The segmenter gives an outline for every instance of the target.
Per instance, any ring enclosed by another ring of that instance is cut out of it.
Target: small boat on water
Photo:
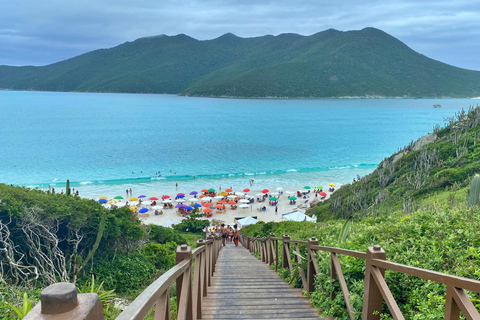
[[[434,104],[433,107],[435,108],[439,108],[442,106],[439,104]]]

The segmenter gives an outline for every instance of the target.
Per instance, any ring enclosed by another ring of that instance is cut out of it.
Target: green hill
[[[212,40],[200,41],[184,35],[148,37],[125,43],[113,48],[97,50],[57,63],[40,67],[22,67],[0,66],[0,88],[18,90],[154,93],[165,93],[200,96],[259,97],[305,97],[309,98],[353,96],[364,97],[380,96],[389,97],[467,97],[480,96],[480,72],[457,68],[428,58],[414,51],[395,38],[377,29],[366,28],[359,31],[342,32],[331,29],[308,36],[289,34],[251,38],[241,38],[229,33]]]

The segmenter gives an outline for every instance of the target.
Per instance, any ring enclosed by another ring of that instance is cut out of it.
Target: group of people
[[[233,228],[229,225],[225,228],[225,224],[221,224],[220,233],[221,233],[222,241],[222,245],[225,246],[227,242],[231,243],[233,242],[237,247],[239,243],[239,231],[236,224],[234,224]]]

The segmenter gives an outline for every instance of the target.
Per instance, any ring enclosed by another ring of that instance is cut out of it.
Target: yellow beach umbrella
[[[139,199],[135,197],[133,197],[128,200],[130,201],[136,201]]]
[[[99,199],[103,199],[107,200],[107,197],[106,196],[102,196],[100,197],[99,198]]]
[[[228,196],[228,193],[226,192],[220,192],[219,195],[222,196]]]
[[[328,184],[330,185],[328,186],[335,187],[335,185],[333,184]]]

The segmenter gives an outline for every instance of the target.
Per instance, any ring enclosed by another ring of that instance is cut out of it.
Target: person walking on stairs
[[[227,233],[227,229],[225,228],[225,224],[221,224],[221,229],[220,229],[222,240],[222,245],[225,246],[226,244]]]
[[[238,247],[239,241],[239,232],[237,228],[237,226],[235,223],[234,228],[234,242],[236,247]]]

